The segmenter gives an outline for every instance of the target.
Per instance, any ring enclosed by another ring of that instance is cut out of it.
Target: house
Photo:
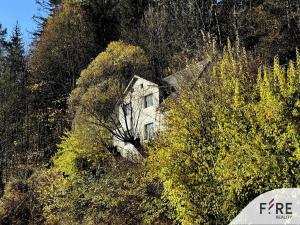
[[[174,74],[169,76],[158,82],[149,80],[136,75],[132,78],[124,92],[124,97],[117,110],[118,114],[119,125],[117,133],[123,133],[123,135],[133,136],[135,138],[139,140],[142,145],[148,143],[154,136],[155,132],[160,131],[164,129],[164,124],[163,124],[165,113],[161,109],[161,105],[166,98],[176,95],[182,81],[186,81],[197,77],[205,70],[207,63],[202,61]],[[139,153],[133,145],[128,142],[124,142],[123,138],[114,137],[113,142],[123,157],[132,158],[140,157]]]

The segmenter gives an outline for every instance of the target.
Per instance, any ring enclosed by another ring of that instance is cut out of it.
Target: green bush
[[[238,49],[233,48],[229,45],[212,64],[213,68],[209,73],[190,83],[183,85],[178,98],[169,100],[165,107],[169,108],[166,118],[166,130],[162,132],[156,143],[151,148],[149,162],[149,167],[153,174],[157,175],[163,183],[165,196],[176,210],[176,217],[183,225],[194,224],[227,224],[244,207],[255,197],[267,191],[278,188],[299,186],[299,161],[300,131],[299,127],[300,73],[300,57],[297,52],[297,63],[291,62],[287,68],[280,66],[276,57],[273,68],[258,68],[257,61]]]
[[[44,224],[44,220],[42,212],[42,206],[38,200],[37,200],[35,192],[33,183],[29,180],[15,180],[7,184],[4,195],[1,199],[0,204],[0,224],[3,225],[10,224],[19,225],[23,225]]]

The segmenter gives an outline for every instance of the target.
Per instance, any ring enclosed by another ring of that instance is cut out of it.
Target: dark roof
[[[187,68],[177,72],[163,79],[163,80],[171,86],[177,89],[179,86],[180,82],[189,81],[194,78],[197,77],[199,77],[205,70],[208,64],[209,64],[207,60],[204,60],[199,62],[188,66]]]
[[[144,79],[158,85],[161,90],[161,94],[163,99],[170,95],[174,91],[179,88],[181,82],[189,81],[196,77],[198,77],[202,75],[206,70],[209,65],[208,60],[204,60],[197,63],[189,65],[186,69],[181,70],[169,76],[164,78],[161,80],[150,78],[149,77],[145,78],[140,76],[134,75],[130,81],[124,92],[124,94],[126,94],[139,78]]]

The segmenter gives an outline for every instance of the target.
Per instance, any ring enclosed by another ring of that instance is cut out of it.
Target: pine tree
[[[5,62],[4,58],[6,42],[5,39],[6,33],[6,29],[3,29],[1,23],[0,25],[0,88],[2,85],[1,79],[4,75],[5,71]],[[3,131],[3,127],[1,127],[0,132],[0,196],[2,196],[5,184],[4,181],[4,158],[3,156],[5,151],[4,146],[4,140]],[[1,90],[0,95],[0,123],[2,126],[2,120],[3,122],[2,115],[2,109],[4,105],[4,99],[2,94],[4,93],[4,90],[0,89]]]
[[[2,28],[2,24],[0,24],[0,57],[2,57],[4,53],[4,49],[6,45],[6,41],[5,39],[7,31],[5,28]]]
[[[15,170],[18,160],[18,148],[23,149],[20,147],[22,140],[23,134],[22,130],[24,113],[25,113],[24,106],[24,92],[25,60],[25,54],[19,25],[17,24],[9,41],[5,43],[2,49],[3,54],[0,59],[0,123],[1,129],[0,133],[1,149],[1,166],[3,178],[2,180],[9,180],[7,179],[17,171]],[[4,184],[0,185],[1,190]]]
[[[10,42],[9,41],[8,50],[7,61],[10,72],[13,80],[17,83],[21,84],[24,82],[25,70],[26,65],[24,45],[22,41],[22,35],[21,33],[19,24],[17,23],[13,31]]]

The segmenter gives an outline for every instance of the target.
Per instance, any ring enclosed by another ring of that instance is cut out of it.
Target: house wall
[[[132,115],[125,116],[123,110],[121,106],[119,108],[119,119],[122,127],[126,131],[126,121],[129,129],[133,129],[135,136],[140,138],[142,143],[148,142],[145,139],[145,125],[153,122],[154,128],[154,132],[158,131],[162,129],[162,113],[158,110],[159,106],[159,89],[158,85],[142,78],[137,78],[134,84],[129,89],[127,94],[124,99],[124,105],[131,102],[132,106]],[[127,144],[114,138],[114,143],[117,147],[123,157],[130,157],[135,158],[140,156],[134,147],[134,146],[128,143]],[[146,108],[144,106],[145,96],[150,95],[148,94],[153,94],[153,106]]]

